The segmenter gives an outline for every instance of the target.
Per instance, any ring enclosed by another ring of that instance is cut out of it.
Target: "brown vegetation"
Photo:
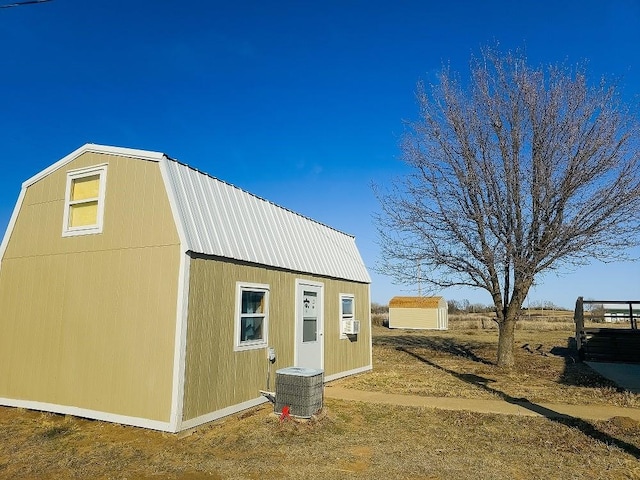
[[[368,374],[341,380],[352,388],[429,396],[495,399],[509,397],[517,399],[526,397],[529,401],[574,404],[607,404],[640,408],[640,396],[619,390],[609,381],[601,377],[585,364],[577,362],[577,353],[569,347],[574,331],[565,329],[543,330],[538,326],[534,329],[520,329],[516,331],[517,347],[515,353],[518,363],[511,370],[495,366],[494,357],[497,346],[497,331],[477,329],[442,331],[397,330],[380,327],[374,328],[374,371]],[[555,324],[564,327],[561,321]]]
[[[326,399],[323,414],[313,421],[280,421],[268,404],[203,427],[185,438],[137,428],[12,408],[0,408],[0,478],[25,479],[83,478],[102,479],[208,479],[319,478],[508,479],[553,478],[640,479],[640,424],[628,418],[614,418],[605,422],[586,422],[576,419],[557,420],[434,410],[425,408],[392,407]],[[534,402],[600,403],[640,407],[639,395],[621,392],[586,366],[575,362],[566,344],[571,331],[516,331],[518,367],[506,371],[494,365],[497,334],[495,330],[399,331],[376,326],[374,330],[374,371],[339,381],[342,386],[402,393],[479,398],[525,397]]]

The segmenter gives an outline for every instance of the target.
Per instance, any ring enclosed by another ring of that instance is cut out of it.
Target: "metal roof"
[[[435,308],[439,307],[441,301],[444,300],[442,296],[424,297],[402,296],[395,296],[389,302],[389,308]]]
[[[366,283],[372,282],[355,243],[354,237],[274,204],[175,160],[160,152],[93,144],[84,145],[24,182],[21,199],[27,187],[87,152],[120,156],[159,163],[172,206],[175,221],[185,250],[207,255],[217,256],[295,271]],[[19,198],[0,248],[1,259],[21,203]]]
[[[174,203],[187,250],[202,254],[218,256],[301,272],[367,283],[372,282],[355,243],[355,238],[242,190],[241,189],[165,156],[163,162],[168,183],[167,187]]]

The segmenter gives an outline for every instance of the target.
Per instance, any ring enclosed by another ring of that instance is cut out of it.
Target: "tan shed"
[[[448,307],[447,302],[442,296],[423,297],[395,296],[389,302],[389,328],[416,329],[427,329],[444,330],[448,329]]]
[[[87,144],[25,181],[0,248],[0,404],[75,415],[172,432],[184,430],[268,401],[259,392],[265,389],[268,371],[291,366],[322,369],[326,381],[371,369],[370,279],[353,237],[267,201],[156,152]],[[268,357],[275,352],[275,362],[271,364]]]

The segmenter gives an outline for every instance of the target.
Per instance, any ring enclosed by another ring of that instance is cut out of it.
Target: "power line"
[[[43,3],[53,1],[51,0],[27,0],[23,1],[10,4],[2,5],[0,5],[0,9],[3,8],[8,8],[26,5]]]

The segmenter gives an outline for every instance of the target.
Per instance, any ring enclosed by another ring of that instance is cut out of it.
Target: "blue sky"
[[[404,120],[416,118],[415,87],[419,80],[430,81],[445,62],[465,76],[470,56],[483,45],[499,43],[502,49],[525,48],[532,64],[587,60],[593,80],[603,75],[621,78],[626,99],[640,96],[640,4],[639,0],[518,2],[512,1],[340,1],[222,2],[198,0],[54,0],[47,3],[0,9],[0,106],[0,140],[3,170],[0,176],[0,230],[6,228],[22,182],[86,142],[160,151],[264,198],[356,236],[357,242],[373,277],[372,301],[385,304],[393,295],[416,293],[373,271],[378,254],[372,215],[378,208],[370,183],[383,183],[404,171],[397,148]],[[640,299],[639,263],[595,264],[561,275],[542,278],[530,293],[530,302],[547,301],[570,308],[578,297]],[[487,304],[491,299],[485,291],[455,290],[440,292],[449,298]]]

